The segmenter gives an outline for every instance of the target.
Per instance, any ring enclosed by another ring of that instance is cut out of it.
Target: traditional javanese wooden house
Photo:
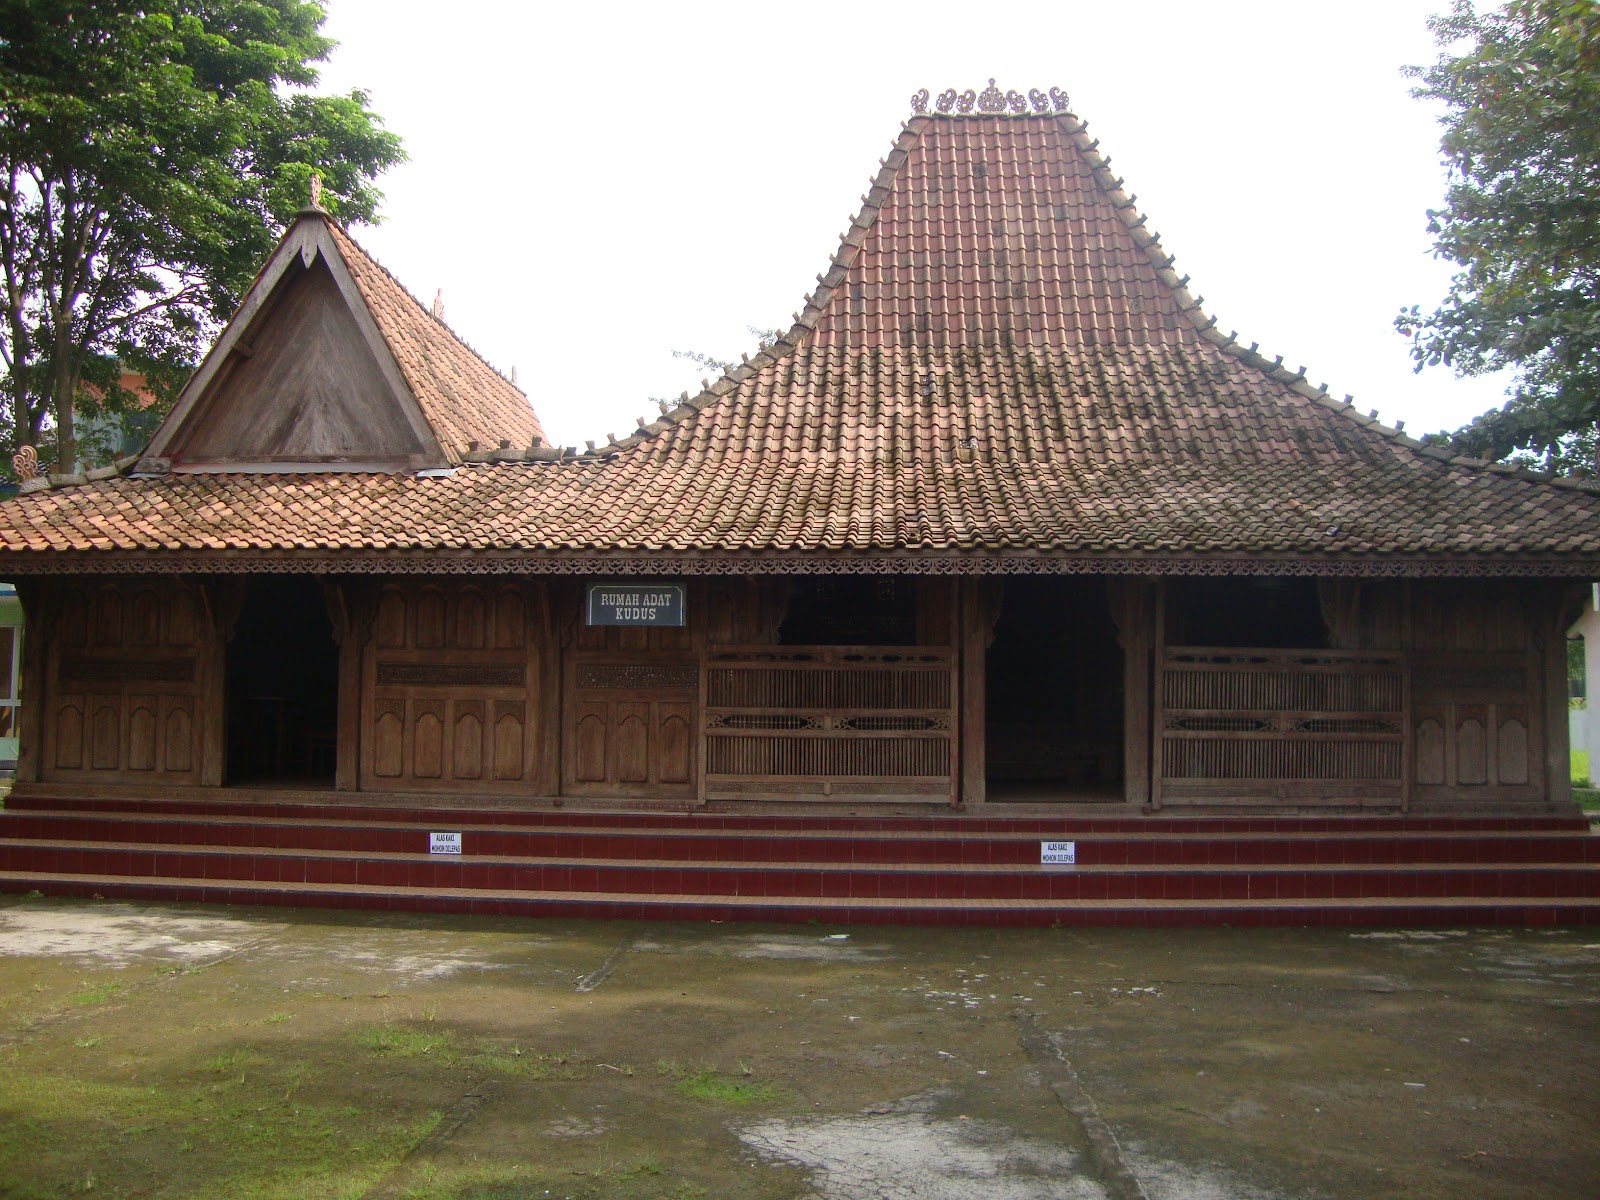
[[[1060,93],[1007,93],[921,95],[806,309],[782,339],[624,438],[583,453],[548,446],[530,405],[316,208],[301,213],[144,454],[94,477],[57,478],[0,508],[0,573],[15,579],[28,613],[22,751],[0,884],[135,894],[510,911],[949,920],[1578,920],[1600,911],[1589,847],[1569,790],[1562,634],[1600,564],[1600,496],[1593,488],[1454,457],[1383,425],[1212,322]]]

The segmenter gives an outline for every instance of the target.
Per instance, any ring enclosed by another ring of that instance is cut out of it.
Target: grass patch
[[[443,1033],[418,1031],[388,1023],[356,1032],[353,1039],[358,1046],[373,1053],[390,1057],[411,1058],[436,1053],[448,1046],[449,1038]]]
[[[213,1200],[301,1200],[305,1197],[359,1198],[438,1123],[437,1113],[405,1121],[389,1110],[282,1103],[279,1084],[265,1068],[254,1072],[250,1084],[222,1090],[122,1082],[99,1082],[61,1074],[8,1070],[0,1110],[0,1194],[20,1200],[43,1200],[80,1194],[92,1177],[94,1196],[156,1195]]]
[[[479,1073],[549,1080],[579,1080],[589,1078],[594,1074],[593,1065],[577,1052],[549,1053],[528,1048],[516,1043],[502,1043],[484,1039],[461,1040],[450,1032],[433,1028],[419,1030],[392,1023],[386,1023],[357,1032],[353,1037],[356,1044],[371,1053],[391,1058],[420,1059],[425,1056],[448,1067]]]
[[[68,997],[68,1003],[77,1006],[91,1006],[106,1002],[126,990],[127,985],[113,980],[94,984],[82,983],[79,991]]]
[[[727,1075],[708,1067],[685,1069],[671,1060],[663,1060],[657,1064],[661,1074],[675,1077],[674,1090],[678,1095],[707,1102],[736,1106],[770,1102],[778,1098],[778,1090],[771,1083],[752,1079],[750,1071],[741,1064],[741,1075]]]
[[[1573,783],[1581,787],[1588,788],[1591,780],[1589,759],[1588,752],[1579,750],[1571,750],[1570,754],[1571,762],[1571,778]]]

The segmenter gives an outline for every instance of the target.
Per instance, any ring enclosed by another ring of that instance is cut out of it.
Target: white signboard
[[[1041,841],[1041,864],[1050,865],[1076,864],[1076,841]]]
[[[461,832],[457,831],[441,832],[430,832],[430,854],[441,854],[460,855],[462,851]]]

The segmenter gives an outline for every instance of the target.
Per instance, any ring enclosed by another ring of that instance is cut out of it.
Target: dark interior
[[[334,779],[337,718],[338,653],[318,580],[308,576],[259,577],[250,581],[227,653],[228,772],[230,782],[292,782],[331,787]]]
[[[780,641],[787,645],[838,645],[891,646],[916,645],[916,592],[913,580],[889,576],[862,576],[840,575],[803,577],[793,581],[787,613],[780,630]]]
[[[1179,646],[1329,649],[1328,634],[1319,603],[1316,582],[1312,579],[1280,577],[1246,578],[1181,578],[1168,579],[1165,610],[1165,643]]]
[[[1088,578],[1024,577],[1006,579],[1001,608],[987,662],[987,772],[991,800],[1105,799],[1119,795],[1123,768],[1123,657],[1109,608],[1105,580]]]

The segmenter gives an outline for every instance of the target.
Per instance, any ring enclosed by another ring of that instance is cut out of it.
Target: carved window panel
[[[444,647],[446,643],[447,605],[443,591],[436,587],[424,587],[417,594],[415,604],[415,623],[414,644],[417,649],[432,649]]]
[[[615,776],[618,782],[626,784],[641,784],[649,781],[651,744],[650,732],[651,718],[650,705],[646,703],[621,703],[614,706]]]
[[[662,703],[660,707],[658,754],[661,782],[671,784],[690,784],[693,779],[693,713],[691,705]]]
[[[185,588],[169,596],[166,613],[167,623],[165,640],[168,645],[176,647],[193,646],[199,639],[199,627],[196,616],[196,607],[193,595]]]
[[[87,647],[89,639],[89,609],[87,596],[75,590],[68,594],[63,601],[58,626],[58,640],[63,647],[78,649]]]
[[[502,589],[495,600],[494,644],[497,649],[520,649],[524,647],[526,636],[526,606],[520,592],[510,589]]]
[[[189,703],[165,696],[161,701],[163,740],[163,768],[170,773],[188,773],[193,771],[196,759],[195,725]]]
[[[1485,785],[1489,779],[1488,746],[1486,731],[1487,713],[1481,707],[1471,706],[1459,713],[1456,734],[1456,781],[1465,786]]]
[[[129,697],[129,707],[127,737],[127,770],[139,772],[149,772],[156,769],[158,760],[158,745],[159,727],[157,719],[158,698],[153,696]]]
[[[134,591],[129,608],[128,632],[127,643],[132,646],[151,647],[160,644],[160,601],[151,589],[142,588]]]
[[[414,719],[412,727],[412,774],[419,779],[439,779],[443,773],[444,749],[444,703],[421,701],[413,704]]]
[[[64,697],[58,704],[53,725],[54,739],[54,752],[53,765],[57,768],[67,770],[81,770],[85,760],[84,749],[86,726],[84,714],[85,699],[81,696]]]
[[[494,773],[497,780],[518,780],[524,777],[524,732],[526,717],[526,705],[518,702],[495,701],[494,737]]]
[[[400,777],[404,769],[404,701],[378,702],[373,732],[373,770],[378,777],[392,779]]]
[[[407,604],[405,597],[397,589],[385,588],[380,597],[375,621],[374,638],[377,646],[381,648],[402,648],[406,646]]]
[[[577,705],[575,728],[575,749],[573,770],[576,780],[581,783],[604,783],[608,780],[607,759],[607,748],[609,721],[609,705],[589,703]]]
[[[109,586],[96,589],[91,600],[91,620],[92,644],[99,647],[120,647],[123,643],[123,613],[122,596],[116,587]]]
[[[99,771],[117,771],[122,765],[120,729],[121,725],[120,703],[117,698],[95,697],[90,700],[90,745],[89,764],[91,769]]]
[[[1498,783],[1506,785],[1527,785],[1531,780],[1528,726],[1524,717],[1516,710],[1499,713],[1496,734],[1496,775]]]
[[[469,588],[461,590],[456,599],[454,620],[452,624],[454,631],[454,646],[465,649],[482,649],[487,641],[487,609],[482,596],[476,589]]]
[[[484,770],[485,704],[480,701],[458,701],[453,705],[454,717],[451,734],[452,746],[452,776],[457,779],[476,780],[483,778]]]

